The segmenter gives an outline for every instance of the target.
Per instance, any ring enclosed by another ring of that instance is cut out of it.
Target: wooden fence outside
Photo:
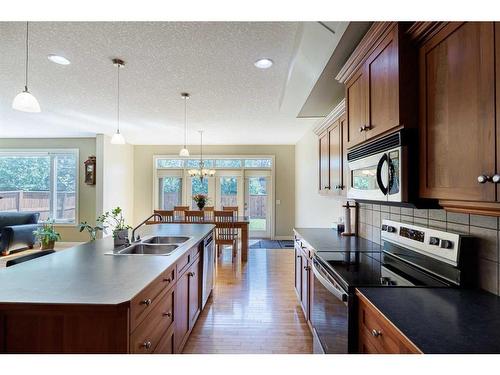
[[[22,211],[32,211],[40,213],[40,220],[45,220],[49,218],[51,212],[50,203],[50,191],[0,191],[0,212],[5,211],[15,212]],[[75,192],[61,192],[57,194],[57,208],[56,217],[59,219],[75,219],[75,200],[76,196]]]

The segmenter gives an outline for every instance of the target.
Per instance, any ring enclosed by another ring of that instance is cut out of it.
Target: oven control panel
[[[401,223],[390,220],[383,220],[381,231],[381,238],[402,247],[406,247],[434,258],[456,266],[458,262],[459,248],[461,235],[456,233],[451,233],[431,228],[421,227],[413,224]]]

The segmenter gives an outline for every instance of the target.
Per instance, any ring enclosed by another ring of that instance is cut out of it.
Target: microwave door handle
[[[313,262],[312,268],[314,275],[321,284],[332,294],[338,299],[343,302],[347,302],[348,298],[347,294],[340,290],[336,288],[327,280],[323,277],[315,266]]]
[[[388,191],[388,189],[384,184],[382,180],[382,169],[384,162],[388,162],[388,158],[387,154],[384,153],[378,163],[376,173],[377,183],[383,195],[387,195]]]

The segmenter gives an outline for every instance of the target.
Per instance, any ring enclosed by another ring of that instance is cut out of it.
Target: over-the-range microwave
[[[416,132],[403,130],[353,149],[347,153],[347,158],[349,174],[347,190],[347,198],[358,201],[377,202],[405,206],[435,206],[435,202],[418,199],[418,185],[419,179]]]

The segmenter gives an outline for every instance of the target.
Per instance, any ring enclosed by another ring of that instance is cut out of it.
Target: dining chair
[[[172,210],[154,210],[154,214],[159,214],[162,218],[164,223],[165,222],[173,222],[174,220],[174,211]]]
[[[203,210],[203,211],[205,215],[205,220],[212,221],[214,220],[214,207],[212,206],[205,206]]]
[[[6,262],[6,267],[8,267],[28,261],[37,258],[51,254],[55,252],[55,250],[43,250],[38,252],[12,259]]]
[[[217,254],[218,258],[220,256],[223,245],[230,245],[232,248],[232,258],[235,259],[238,249],[238,230],[235,225],[233,212],[229,211],[214,211],[214,219],[216,227],[215,230],[215,242]]]
[[[188,222],[200,222],[204,221],[204,213],[203,211],[193,210],[186,210],[188,211],[184,211],[185,219]]]
[[[238,206],[223,206],[223,211],[230,211],[232,212],[234,217],[237,218],[239,215],[239,210]]]
[[[188,206],[174,206],[173,211],[174,211],[174,215],[175,217],[179,217],[182,220],[186,219],[185,218],[185,211],[187,211],[191,208]]]

